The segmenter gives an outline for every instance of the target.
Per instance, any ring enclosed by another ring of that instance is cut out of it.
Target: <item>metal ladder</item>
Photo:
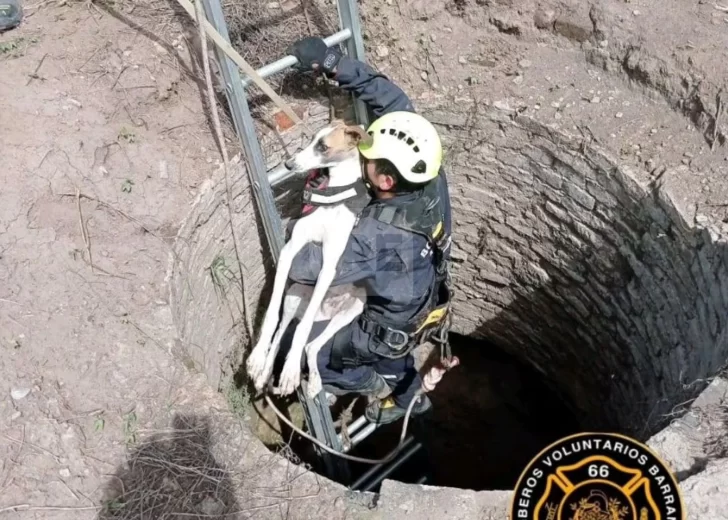
[[[249,109],[246,88],[252,83],[250,79],[242,76],[237,66],[219,47],[214,46],[225,85],[226,96],[230,107],[235,128],[245,152],[254,182],[254,193],[272,257],[276,263],[285,241],[281,217],[276,208],[272,188],[293,176],[283,165],[269,173],[255,129],[255,125]],[[368,423],[363,415],[348,426],[351,437],[351,446],[343,446],[341,435],[336,433],[326,396],[323,391],[312,400],[307,397],[306,382],[302,381],[298,396],[303,408],[307,426],[312,435],[335,450],[344,453],[353,449],[376,430],[376,426]],[[337,0],[338,11],[341,30],[323,39],[329,47],[345,43],[348,56],[364,62],[364,48],[358,11],[357,0]],[[372,489],[421,449],[422,445],[411,436],[405,440],[396,458],[388,463],[374,466],[357,480],[349,485],[351,489],[367,491]],[[350,470],[347,461],[316,447],[317,452],[322,460],[328,477],[343,483],[351,483]],[[223,38],[229,42],[229,35],[220,0],[202,0],[207,18]],[[293,56],[287,56],[256,71],[263,78],[282,72],[295,65],[298,60]],[[354,105],[357,122],[366,126],[370,118],[366,105],[356,99]]]

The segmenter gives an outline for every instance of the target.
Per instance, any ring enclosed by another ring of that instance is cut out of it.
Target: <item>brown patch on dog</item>
[[[349,126],[341,122],[336,121],[334,128],[330,133],[323,138],[324,142],[329,150],[329,155],[335,154],[343,152],[348,152],[355,148],[362,142],[371,142],[371,137],[361,127],[354,125]]]

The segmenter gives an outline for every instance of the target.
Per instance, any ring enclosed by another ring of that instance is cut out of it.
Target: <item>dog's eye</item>
[[[329,148],[323,141],[324,140],[319,140],[321,141],[318,141],[315,147],[316,151],[322,153],[323,153],[327,152]]]

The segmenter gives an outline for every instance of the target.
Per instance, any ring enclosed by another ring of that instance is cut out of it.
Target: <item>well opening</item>
[[[697,395],[728,357],[728,256],[723,238],[712,230],[691,227],[666,192],[638,180],[638,172],[628,171],[596,146],[553,130],[504,106],[479,111],[462,105],[460,110],[453,106],[420,108],[440,128],[447,151],[447,164],[454,211],[455,351],[465,363],[447,376],[432,396],[438,410],[426,433],[433,484],[479,489],[511,487],[524,464],[549,441],[577,430],[599,429],[627,433],[643,441],[665,424],[674,406]],[[203,191],[180,231],[170,273],[174,314],[179,333],[178,353],[203,372],[218,389],[230,391],[234,372],[242,365],[246,346],[239,291],[239,275],[232,251],[221,171]],[[234,184],[234,223],[244,247],[246,290],[258,316],[263,308],[271,268],[260,230],[249,224],[255,219],[245,172],[239,168]],[[222,291],[211,279],[210,266],[220,257],[228,259],[229,281]],[[283,148],[277,139],[264,142],[270,168],[282,162]],[[326,124],[325,109],[312,103],[307,114],[313,127]],[[287,133],[282,141],[290,154],[303,144],[298,134]],[[295,182],[279,197],[282,206],[298,195]],[[261,434],[263,421],[251,414],[251,427]],[[308,447],[293,445],[305,460]],[[281,437],[262,438],[272,447]],[[386,435],[380,435],[382,445],[391,446]],[[256,405],[264,418],[273,416]],[[294,405],[289,413],[300,421]]]

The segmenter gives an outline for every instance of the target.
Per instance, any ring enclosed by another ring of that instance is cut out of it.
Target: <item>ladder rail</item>
[[[276,263],[284,243],[283,225],[275,204],[273,193],[268,182],[266,165],[261,147],[255,131],[255,125],[248,105],[246,93],[242,83],[237,65],[216,44],[215,49],[225,86],[225,93],[231,110],[234,125],[248,160],[255,201],[259,211],[271,255]],[[203,0],[203,5],[208,19],[222,37],[229,42],[229,35],[220,0]]]

